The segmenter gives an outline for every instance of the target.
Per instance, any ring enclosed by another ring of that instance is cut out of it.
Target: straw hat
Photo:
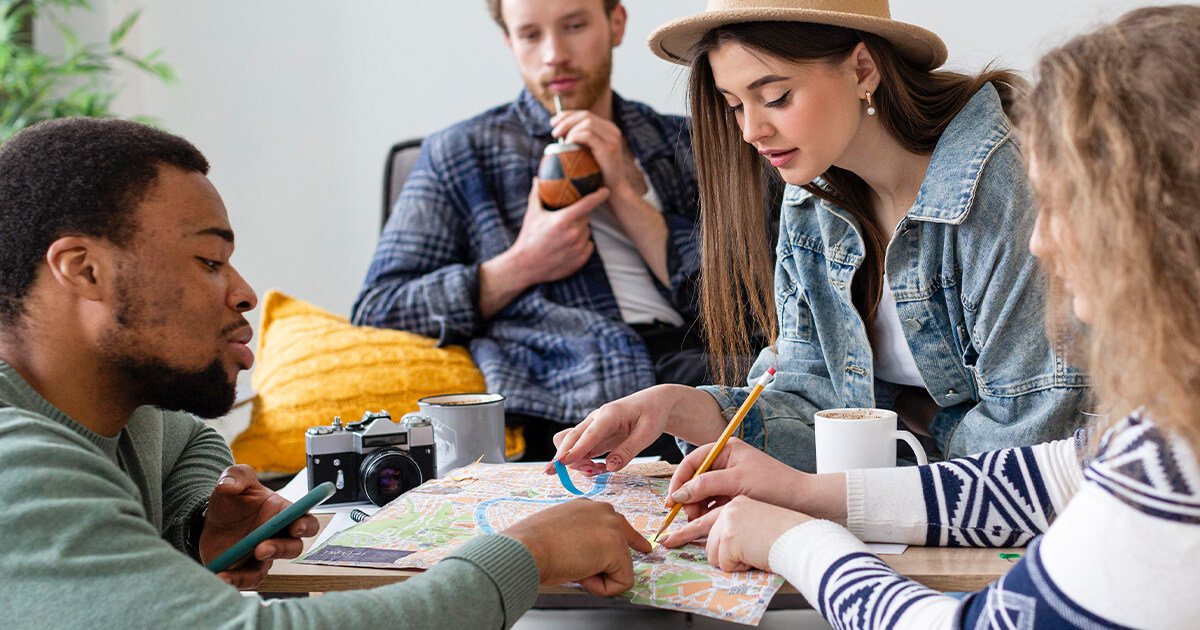
[[[674,63],[688,65],[688,51],[711,29],[724,25],[748,22],[783,21],[809,22],[844,27],[878,35],[893,44],[899,53],[924,69],[934,69],[946,61],[947,53],[945,45],[937,35],[923,28],[892,20],[888,0],[708,0],[705,11],[669,22],[657,28],[649,37],[648,44],[655,55]]]

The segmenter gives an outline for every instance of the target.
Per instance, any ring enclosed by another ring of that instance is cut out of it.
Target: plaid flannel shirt
[[[506,410],[575,425],[597,406],[655,384],[655,376],[642,339],[622,320],[598,252],[573,276],[532,287],[490,319],[483,319],[478,308],[478,265],[508,250],[520,231],[531,185],[545,146],[552,141],[549,112],[525,89],[518,99],[427,137],[381,237],[351,319],[357,324],[400,329],[436,338],[440,344],[466,344],[490,391],[507,395]],[[644,105],[613,95],[614,118],[660,199],[668,228],[667,257],[670,286],[654,285],[691,326],[697,321],[696,290],[700,257],[698,234],[698,194],[688,121],[682,117],[660,115]]]

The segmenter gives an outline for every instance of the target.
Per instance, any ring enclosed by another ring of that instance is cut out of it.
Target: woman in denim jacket
[[[738,437],[795,468],[814,471],[812,413],[825,408],[894,407],[910,429],[932,437],[946,458],[1042,442],[1070,435],[1082,420],[1079,409],[1086,394],[1084,377],[1055,351],[1043,332],[1045,277],[1027,246],[1037,210],[1005,108],[1019,79],[1007,71],[989,71],[975,77],[933,70],[945,60],[945,47],[936,34],[888,19],[887,0],[863,0],[858,12],[812,11],[818,0],[761,0],[755,9],[743,0],[713,0],[707,11],[659,27],[649,42],[656,55],[691,66],[690,94],[701,195],[703,235],[702,306],[710,350],[717,365],[749,352],[750,330],[766,330],[775,343],[761,352],[749,371],[751,383],[770,366],[779,372],[740,427]],[[715,441],[750,389],[718,386],[692,388],[666,383],[605,405],[556,438],[562,463],[596,472],[587,459],[609,451],[606,469],[617,470],[665,430],[691,445]],[[786,181],[772,278],[768,220],[760,211],[764,171]]]

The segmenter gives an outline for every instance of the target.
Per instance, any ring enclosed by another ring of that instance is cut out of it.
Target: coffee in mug
[[[823,417],[834,419],[851,420],[871,420],[878,419],[882,417],[875,409],[851,409],[847,410],[829,410],[821,412]]]
[[[433,421],[437,460],[437,474],[440,478],[453,469],[472,464],[481,457],[484,463],[504,463],[505,456],[504,395],[485,393],[461,393],[426,397],[417,401],[421,414],[430,417]]]
[[[843,472],[848,470],[893,467],[897,464],[895,440],[903,440],[912,448],[919,464],[924,465],[928,463],[926,454],[914,435],[907,431],[897,430],[897,414],[891,410],[868,408],[845,408],[819,411],[814,416],[817,473]]]

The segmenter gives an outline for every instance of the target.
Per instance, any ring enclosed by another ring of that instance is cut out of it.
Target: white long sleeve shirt
[[[1200,628],[1200,465],[1189,446],[1134,414],[1106,432],[1093,459],[1080,460],[1086,440],[1082,430],[1070,439],[1029,447],[997,451],[921,467],[856,471],[848,474],[848,529],[827,521],[813,521],[789,530],[771,547],[769,567],[789,580],[835,628],[1016,628]],[[940,594],[898,574],[867,550],[860,540],[922,545],[999,547],[1030,544],[1026,555],[990,587],[961,600]]]

